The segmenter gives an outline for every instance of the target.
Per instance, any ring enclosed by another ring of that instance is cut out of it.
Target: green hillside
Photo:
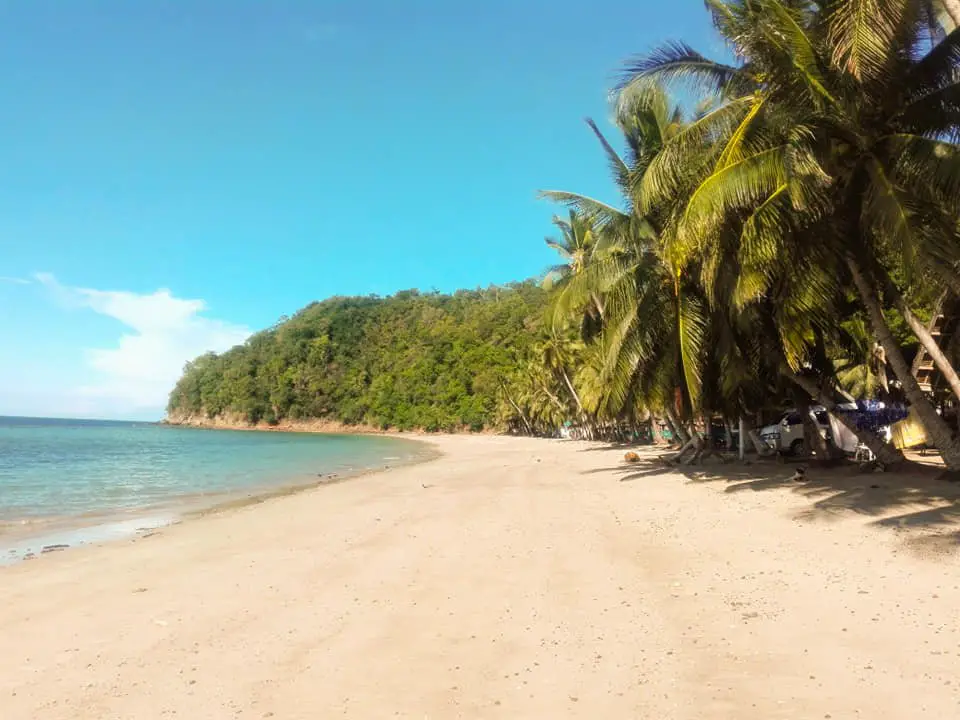
[[[501,410],[503,382],[519,371],[538,337],[547,294],[533,282],[475,291],[460,291],[452,295],[406,291],[390,297],[338,297],[310,305],[274,327],[253,336],[245,344],[220,355],[206,354],[189,363],[169,398],[168,413],[171,418],[239,416],[250,423],[319,419],[386,428],[440,430],[489,428],[505,422]]]

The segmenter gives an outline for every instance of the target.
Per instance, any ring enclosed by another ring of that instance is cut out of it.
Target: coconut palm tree
[[[723,252],[714,247],[697,263],[677,264],[675,248],[656,229],[668,233],[676,229],[675,204],[662,203],[640,219],[635,208],[641,204],[634,193],[648,167],[656,163],[665,141],[686,130],[677,111],[670,106],[664,93],[655,88],[620,105],[617,121],[626,138],[630,160],[621,159],[595,126],[591,124],[614,168],[625,211],[570,192],[547,192],[544,196],[572,205],[580,212],[588,213],[601,229],[589,265],[559,287],[551,307],[555,329],[571,321],[593,297],[600,296],[606,309],[602,330],[592,341],[589,365],[577,379],[589,384],[590,409],[603,417],[613,418],[641,407],[662,413],[678,428],[709,409],[730,417],[764,407],[779,390],[781,355],[759,350],[766,342],[757,338],[758,329],[766,326],[734,306],[729,297],[737,290],[737,277],[721,259]],[[773,332],[797,357],[806,352],[802,329],[793,329],[804,308],[813,305],[824,284],[807,281],[774,307],[780,329]],[[877,447],[876,438],[867,438],[871,445]]]
[[[594,229],[593,223],[572,208],[569,212],[569,220],[554,216],[553,223],[561,232],[560,238],[546,238],[545,243],[560,255],[562,262],[548,269],[542,286],[549,291],[566,287],[592,270],[592,261],[598,249],[600,236]],[[590,281],[577,283],[577,288],[571,293],[556,293],[553,297],[564,297],[568,303],[575,297],[576,312],[582,313],[581,324],[581,335],[585,339],[595,335],[602,323],[604,310],[602,298]],[[568,306],[559,311],[565,316],[570,315],[572,309]],[[555,306],[552,313],[558,312]]]
[[[585,269],[596,246],[595,235],[589,221],[577,214],[574,210],[570,210],[568,218],[554,216],[552,223],[560,232],[560,238],[551,237],[545,238],[545,243],[560,255],[561,262],[549,268],[544,279],[544,286],[548,289],[553,289],[579,274]]]
[[[541,366],[555,378],[555,385],[564,387],[564,393],[574,405],[578,417],[584,418],[584,405],[571,379],[571,370],[576,356],[582,349],[580,345],[564,337],[557,332],[553,332],[543,341],[534,347],[534,352]]]
[[[670,209],[640,215],[635,208],[633,187],[666,139],[683,127],[680,109],[670,103],[665,93],[650,93],[628,111],[620,112],[616,121],[625,138],[628,153],[622,158],[592,121],[587,122],[602,145],[621,193],[622,208],[571,192],[548,191],[541,194],[548,199],[566,204],[597,227],[598,241],[589,266],[566,284],[557,295],[552,307],[554,326],[568,322],[590,298],[601,297],[604,310],[602,334],[595,338],[599,354],[599,376],[604,388],[598,407],[608,418],[640,403],[664,412],[678,423],[690,418],[700,399],[700,368],[703,345],[703,303],[697,286],[677,273],[663,253],[656,226]]]
[[[699,176],[672,234],[674,255],[683,266],[704,255],[733,225],[740,228],[735,254],[740,267],[736,300],[742,307],[762,299],[776,279],[784,275],[785,258],[799,258],[808,268],[821,264],[836,270],[838,279],[853,286],[891,366],[930,437],[952,469],[960,468],[960,445],[920,389],[883,313],[885,306],[894,306],[927,349],[936,346],[893,278],[927,276],[953,284],[960,254],[955,217],[960,213],[960,150],[952,140],[960,133],[960,32],[939,33],[928,3],[920,0],[709,0],[708,5],[716,27],[731,47],[736,63],[716,63],[683,44],[670,44],[629,64],[622,96],[647,94],[650,82],[690,82],[717,99],[716,107],[669,141],[639,183],[640,212],[672,198],[693,172]],[[942,356],[937,366],[949,377],[950,363]],[[790,358],[795,370],[799,354]]]

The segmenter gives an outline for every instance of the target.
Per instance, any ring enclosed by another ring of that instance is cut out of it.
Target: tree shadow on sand
[[[960,550],[960,484],[939,479],[943,468],[910,462],[895,472],[861,472],[857,465],[849,464],[827,468],[798,463],[784,463],[773,460],[754,459],[746,465],[728,457],[724,460],[714,457],[697,466],[675,466],[664,463],[654,451],[641,453],[640,462],[626,463],[588,470],[584,474],[612,473],[623,483],[671,473],[684,476],[690,484],[723,483],[725,493],[760,492],[790,492],[806,498],[811,504],[795,515],[795,519],[808,522],[833,521],[852,514],[875,518],[870,525],[895,531],[922,530],[905,539],[905,543],[917,551],[941,554]],[[798,476],[797,470],[802,464],[806,470]]]

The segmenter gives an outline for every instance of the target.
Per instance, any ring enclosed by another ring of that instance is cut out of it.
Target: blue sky
[[[710,52],[720,52],[700,2],[529,1],[518,2],[390,1],[98,0],[0,1],[0,158],[0,414],[159,418],[169,386],[185,360],[207,349],[221,350],[312,301],[336,294],[385,294],[408,288],[451,290],[536,276],[552,259],[543,243],[554,208],[536,199],[537,188],[565,188],[611,198],[604,160],[582,119],[589,114],[607,126],[606,94],[623,59],[667,39],[682,38]]]

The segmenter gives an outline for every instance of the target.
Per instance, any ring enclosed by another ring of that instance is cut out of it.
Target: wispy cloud
[[[179,377],[186,362],[207,351],[222,352],[243,341],[252,334],[249,328],[206,317],[202,314],[206,308],[204,300],[176,298],[168,289],[160,289],[147,295],[124,291],[108,291],[63,285],[50,273],[37,273],[34,278],[52,293],[68,308],[88,310],[119,321],[129,330],[121,333],[112,347],[86,349],[85,358],[96,379],[89,384],[76,388],[78,394],[113,408],[122,408],[130,412],[164,407],[169,392]]]
[[[19,285],[27,285],[32,284],[30,280],[25,278],[6,276],[0,276],[0,283],[14,284]]]

